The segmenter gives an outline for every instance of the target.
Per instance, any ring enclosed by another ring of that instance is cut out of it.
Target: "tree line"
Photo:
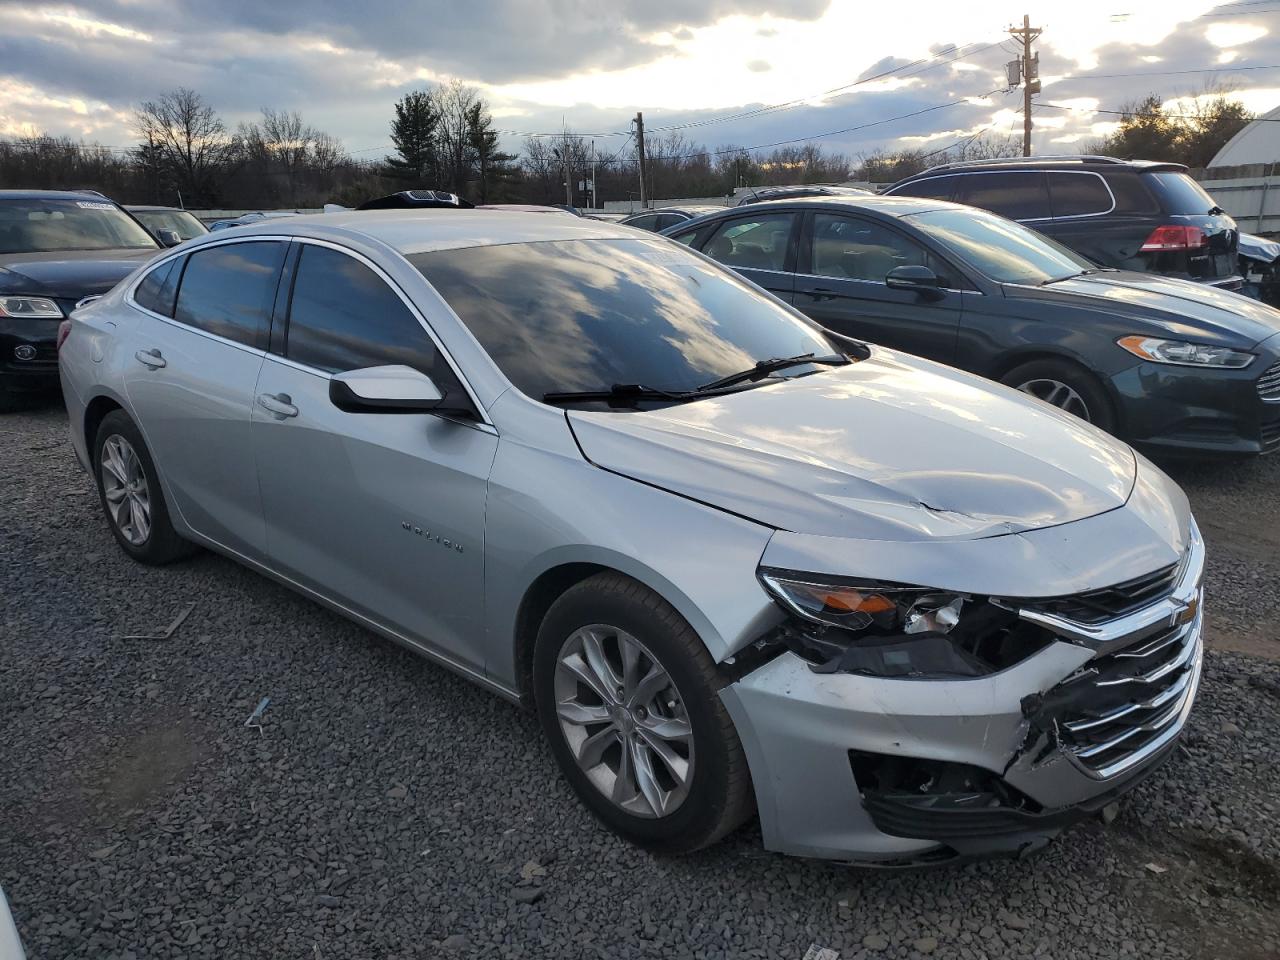
[[[407,93],[393,105],[389,131],[392,149],[383,157],[354,158],[338,138],[308,123],[298,111],[263,108],[258,119],[230,127],[201,93],[180,87],[137,105],[131,122],[137,143],[127,147],[80,142],[67,137],[39,135],[0,140],[0,188],[94,189],[125,203],[150,203],[201,209],[315,208],[329,202],[350,205],[405,188],[447,189],[477,203],[565,203],[567,197],[579,207],[609,200],[640,199],[639,155],[633,138],[618,147],[615,137],[595,142],[569,131],[555,137],[527,137],[518,153],[503,151],[490,107],[476,88],[452,81]],[[729,195],[735,187],[848,180],[851,158],[813,144],[778,147],[766,153],[731,144],[710,148],[691,140],[676,128],[648,137],[645,194],[649,198],[711,197]]]

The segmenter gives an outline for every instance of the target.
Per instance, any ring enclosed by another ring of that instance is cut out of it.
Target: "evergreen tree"
[[[390,174],[398,179],[412,181],[415,186],[436,187],[440,171],[438,132],[440,112],[435,96],[428,90],[410,91],[396,103],[391,138],[397,152],[397,156],[389,156],[386,161]]]

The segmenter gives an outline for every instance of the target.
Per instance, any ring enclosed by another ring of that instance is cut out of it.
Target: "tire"
[[[1102,386],[1093,374],[1069,361],[1052,359],[1043,359],[1022,364],[1000,378],[1000,382],[1050,403],[1109,433],[1115,433],[1116,419],[1112,405]],[[1055,390],[1054,385],[1067,391]]]
[[[643,585],[617,573],[600,573],[570,588],[551,606],[540,627],[534,653],[533,684],[539,718],[561,770],[583,803],[611,829],[635,844],[659,853],[682,854],[710,845],[740,826],[754,813],[754,796],[744,752],[731,720],[717,694],[721,685],[714,663],[696,633],[673,607]],[[639,648],[625,688],[633,692],[632,705],[610,703],[579,677],[583,668],[598,682],[585,653],[593,635],[617,676],[621,675],[623,637]],[[599,763],[589,770],[577,758],[582,753],[590,767],[595,751],[589,744],[605,744]],[[613,711],[613,718],[576,723],[589,711]],[[655,665],[669,683],[647,686],[634,680],[652,678]],[[648,762],[634,764],[629,785],[621,765],[647,756]],[[673,773],[687,759],[683,786]],[[574,713],[575,720],[561,720],[564,712]],[[663,762],[663,755],[675,760],[675,767]]]
[[[150,565],[167,564],[193,554],[195,546],[178,535],[172,525],[153,461],[138,428],[123,410],[113,410],[104,417],[98,429],[92,450],[93,473],[108,526],[123,551],[136,561]],[[138,522],[138,514],[129,509],[131,504],[144,505],[147,521],[145,525]]]

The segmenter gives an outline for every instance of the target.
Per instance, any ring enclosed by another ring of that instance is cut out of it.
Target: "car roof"
[[[1035,157],[994,158],[983,160],[956,161],[936,165],[902,180],[898,183],[954,172],[991,171],[1057,170],[1074,170],[1087,169],[1095,172],[1111,170],[1134,170],[1139,172],[1164,171],[1186,172],[1187,168],[1184,164],[1167,161],[1128,159],[1089,155],[1047,155]]]
[[[81,200],[92,199],[114,203],[110,198],[101,194],[84,191],[38,190],[0,189],[0,201],[9,200],[27,200],[34,199],[57,200]]]
[[[261,235],[309,237],[319,239],[361,238],[381,242],[406,255],[440,250],[543,241],[591,239],[637,239],[633,229],[606,222],[577,217],[530,216],[527,212],[471,209],[427,209],[347,211],[255,221],[237,227],[237,237]],[[215,242],[226,237],[219,232],[189,243]]]
[[[762,208],[782,208],[841,209],[882,214],[891,217],[900,217],[940,209],[962,209],[972,211],[973,208],[947,201],[925,198],[889,196],[869,194],[863,195],[828,195],[761,200],[748,205],[722,209],[739,217],[752,216],[753,212]],[[715,217],[711,215],[699,219],[704,222]]]
[[[127,211],[142,212],[165,212],[190,213],[190,211],[163,205],[139,205],[127,204],[123,206]]]

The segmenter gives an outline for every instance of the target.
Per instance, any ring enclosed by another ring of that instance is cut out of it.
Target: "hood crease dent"
[[[871,359],[842,368],[719,397],[643,412],[568,411],[567,419],[583,455],[596,466],[786,532],[886,541],[966,540],[1009,535],[1068,523],[1123,507],[1134,487],[1137,464],[1130,448],[1096,429],[1037,400],[979,378],[877,347]]]

